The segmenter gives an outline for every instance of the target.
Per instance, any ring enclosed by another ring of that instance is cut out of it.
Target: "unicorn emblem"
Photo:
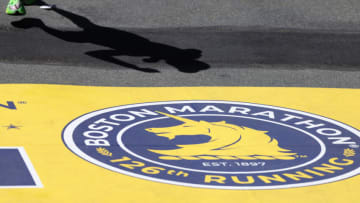
[[[181,145],[177,145],[178,149],[164,150],[160,150],[148,149],[152,152],[163,155],[159,157],[159,159],[170,160],[179,160],[183,159],[188,160],[198,160],[202,159],[211,160],[225,159],[230,160],[242,159],[247,160],[256,160],[254,159],[271,160],[277,159],[284,160],[293,160],[297,155],[290,150],[279,147],[277,140],[267,135],[267,131],[262,131],[242,126],[226,123],[225,121],[217,122],[197,121],[161,112],[156,112],[158,113],[182,122],[183,124],[171,127],[155,128],[147,128],[146,131],[156,134],[158,136],[165,137],[171,140],[180,135],[192,136],[195,135],[206,135],[210,137],[209,141],[205,143]]]

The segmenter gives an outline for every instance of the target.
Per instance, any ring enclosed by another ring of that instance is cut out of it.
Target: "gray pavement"
[[[26,18],[40,19],[46,25],[39,25],[39,20],[18,21],[25,17],[19,16],[11,17],[0,13],[0,83],[41,83],[109,86],[283,86],[360,88],[360,57],[357,56],[360,50],[360,2],[347,0],[342,1],[324,0],[262,1],[253,0],[221,1],[206,0],[199,2],[184,0],[179,1],[151,0],[116,1],[111,0],[97,1],[93,0],[85,1],[56,0],[49,2],[80,16],[68,18],[53,11],[40,10],[37,5],[27,7],[28,14]],[[94,23],[96,29],[87,29],[93,25],[89,22]],[[1,7],[5,8],[5,2],[0,2]]]
[[[313,67],[301,66],[294,70],[293,67],[285,65],[272,66],[264,65],[240,65],[235,67],[221,66],[196,73],[183,73],[173,69],[160,66],[161,73],[153,74],[145,73],[134,70],[125,69],[119,69],[115,70],[103,68],[92,68],[81,66],[38,65],[28,64],[16,64],[0,63],[1,74],[0,79],[1,83],[21,83],[44,84],[62,84],[94,86],[131,86],[135,87],[162,86],[256,86],[295,87],[312,87],[335,88],[360,88],[360,72],[320,69],[313,69]]]
[[[189,27],[222,26],[275,28],[317,29],[338,30],[360,30],[360,1],[356,0],[242,0],[203,0],[199,1],[189,0],[103,0],[49,0],[48,3],[55,4],[61,7],[87,17],[94,22],[105,26],[116,27],[154,28],[165,27]],[[54,14],[39,10],[37,6],[27,7],[29,16],[44,19],[49,26],[66,27],[72,27],[72,24]],[[5,16],[2,12],[0,20],[0,25],[8,25],[13,17]],[[8,0],[0,1],[0,8],[4,8]]]

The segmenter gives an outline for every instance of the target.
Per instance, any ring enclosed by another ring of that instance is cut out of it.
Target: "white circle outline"
[[[169,117],[163,117],[150,119],[137,122],[127,126],[120,131],[117,136],[117,141],[120,147],[130,154],[140,159],[160,165],[173,168],[190,171],[206,173],[225,174],[246,174],[267,173],[278,172],[283,171],[290,170],[306,166],[317,161],[317,160],[321,159],[326,152],[326,148],[324,143],[318,138],[312,134],[301,129],[285,124],[263,119],[256,118],[243,116],[230,115],[220,114],[198,114],[194,115],[176,115],[184,117],[199,116],[222,116],[240,118],[244,118],[263,121],[273,123],[291,128],[299,131],[303,133],[308,135],[317,141],[321,149],[319,154],[315,158],[310,161],[306,162],[302,164],[287,168],[273,170],[259,171],[236,172],[214,171],[200,170],[196,169],[192,169],[166,164],[149,159],[139,155],[128,149],[123,143],[121,139],[123,134],[129,129],[137,125],[154,120],[158,120],[163,119]]]
[[[217,189],[238,190],[260,190],[281,189],[301,187],[324,184],[334,182],[355,176],[360,173],[360,167],[342,175],[322,180],[304,183],[299,183],[276,186],[254,186],[250,187],[246,186],[215,186],[198,184],[194,184],[175,181],[170,181],[137,174],[116,168],[103,163],[89,156],[81,151],[75,144],[72,138],[72,134],[75,128],[84,121],[97,115],[117,110],[136,107],[169,104],[180,104],[203,103],[226,104],[240,105],[267,108],[291,112],[319,119],[331,123],[349,131],[360,138],[360,131],[343,123],[321,116],[296,110],[286,108],[260,104],[241,102],[222,101],[218,100],[214,101],[210,100],[190,100],[186,101],[178,101],[156,102],[152,102],[117,106],[91,112],[77,118],[70,122],[63,130],[63,140],[67,148],[80,157],[89,162],[107,169],[120,173],[134,177],[157,182],[199,188]]]

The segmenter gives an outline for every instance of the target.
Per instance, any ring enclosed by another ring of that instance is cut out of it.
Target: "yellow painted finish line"
[[[360,187],[360,176],[354,175],[336,180],[336,173],[351,173],[349,167],[354,167],[359,162],[357,140],[341,127],[329,123],[325,119],[322,126],[315,126],[321,118],[311,115],[319,115],[351,126],[355,133],[360,128],[359,117],[360,89],[288,88],[234,87],[177,87],[139,88],[117,87],[91,87],[52,85],[9,84],[0,86],[0,158],[6,156],[0,163],[0,184],[0,202],[72,202],[76,203],[85,202],[149,202],[160,203],[177,202],[181,203],[192,202],[265,202],[300,202],[358,202],[358,191]],[[112,132],[123,130],[122,126],[132,124],[127,130],[134,138],[128,137],[124,130],[123,138],[124,142],[137,142],[141,139],[135,139],[139,132],[146,132],[148,136],[167,142],[179,135],[161,132],[162,128],[178,127],[181,123],[217,127],[232,123],[232,129],[258,129],[250,124],[244,127],[231,122],[233,118],[243,119],[245,114],[252,117],[254,122],[263,122],[267,132],[262,133],[256,141],[267,138],[273,132],[281,132],[281,129],[266,126],[293,126],[317,133],[322,140],[299,136],[299,139],[309,140],[315,146],[322,145],[316,143],[329,142],[330,147],[325,143],[323,148],[341,150],[341,154],[335,152],[322,161],[314,150],[314,155],[285,144],[298,141],[285,141],[279,134],[273,148],[256,155],[246,154],[223,155],[218,152],[240,140],[235,140],[229,145],[224,144],[215,152],[203,146],[204,153],[199,155],[191,146],[188,151],[154,150],[154,154],[159,153],[158,160],[172,164],[162,165],[148,165],[148,162],[136,159],[127,154],[120,155],[116,150],[110,138]],[[272,160],[290,164],[288,168],[297,167],[291,163],[308,164],[305,160],[311,156],[318,157],[318,163],[306,169],[291,171],[272,172],[264,174],[249,173],[247,177],[210,172],[215,167],[226,172],[226,167],[256,167],[271,171],[267,166]],[[208,169],[203,175],[199,174],[192,180],[196,171],[188,170],[187,163],[199,163],[193,170]],[[276,147],[286,148],[288,152],[276,155],[270,151]],[[307,184],[315,179],[326,180],[334,176],[335,180],[325,183]],[[214,118],[225,114],[232,118],[222,123]],[[154,105],[142,105],[153,101],[161,111],[152,109]],[[87,122],[87,130],[80,128],[82,122]],[[181,115],[181,111],[197,115]],[[303,180],[305,185],[289,186],[297,184]],[[101,110],[118,106],[120,109]],[[217,101],[214,103],[201,103],[201,101]],[[143,131],[134,131],[138,127],[143,127]],[[235,183],[248,181],[248,185]],[[187,101],[180,105],[175,101]],[[213,116],[207,119],[205,113]],[[155,118],[146,121],[142,118]],[[287,173],[298,175],[295,178]],[[245,107],[247,103],[256,104]],[[185,165],[177,164],[182,160]],[[83,154],[75,150],[83,150]],[[197,100],[197,104],[190,103]]]

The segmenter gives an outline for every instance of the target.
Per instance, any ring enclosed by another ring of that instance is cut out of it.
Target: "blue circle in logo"
[[[271,189],[297,187],[328,183],[344,179],[358,174],[360,165],[355,161],[358,156],[359,131],[340,122],[309,113],[278,107],[257,104],[221,101],[173,101],[137,104],[115,107],[97,111],[81,116],[68,124],[63,133],[63,139],[68,148],[87,161],[111,170],[128,175],[159,182],[197,187],[225,189]]]

